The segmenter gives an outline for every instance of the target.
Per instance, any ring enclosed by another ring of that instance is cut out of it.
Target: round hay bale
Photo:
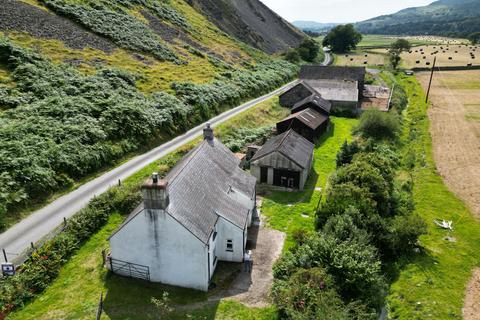
[[[453,58],[452,57],[448,57],[449,60],[453,60]]]
[[[430,62],[426,62],[426,65],[430,65],[431,63]]]
[[[417,59],[416,64],[419,64],[421,62],[418,60]]]

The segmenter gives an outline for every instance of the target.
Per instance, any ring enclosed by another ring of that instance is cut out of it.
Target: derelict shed
[[[314,144],[306,139],[301,135],[293,130],[289,130],[268,140],[264,146],[255,154],[251,161],[251,166],[250,170],[252,175],[257,178],[257,182],[280,187],[303,190],[308,177],[311,170],[313,159]]]
[[[328,101],[322,98],[320,95],[316,94],[317,95],[312,95],[298,102],[294,105],[292,109],[292,113],[296,113],[309,108],[313,109],[319,113],[323,114],[324,115],[329,116],[331,110],[332,104]]]
[[[302,81],[287,91],[280,95],[279,100],[282,107],[292,108],[296,103],[314,94],[319,94],[309,84],[304,81]]]
[[[114,273],[161,283],[207,291],[218,261],[242,262],[244,256],[248,229],[255,214],[256,182],[254,177],[239,168],[240,161],[232,152],[213,136],[213,132],[208,126],[204,131],[205,140],[182,159],[163,180],[154,174],[142,187],[143,203],[127,219],[109,239],[111,250],[107,264]]]
[[[276,127],[278,133],[283,133],[291,129],[295,130],[298,133],[308,140],[313,142],[327,130],[329,122],[329,118],[328,115],[322,114],[311,108],[308,108],[296,113],[277,123]]]

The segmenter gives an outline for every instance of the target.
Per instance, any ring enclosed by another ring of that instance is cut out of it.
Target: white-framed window
[[[229,252],[233,252],[233,240],[231,239],[227,239],[226,244],[226,251]]]

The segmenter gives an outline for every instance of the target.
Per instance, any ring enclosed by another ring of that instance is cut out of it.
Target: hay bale
[[[430,65],[431,63],[430,62],[426,62],[426,65]]]

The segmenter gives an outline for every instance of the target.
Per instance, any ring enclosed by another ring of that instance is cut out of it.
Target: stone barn
[[[316,91],[320,94],[322,98],[332,102],[332,114],[357,114],[359,111],[361,98],[365,82],[366,67],[346,67],[330,66],[308,65],[302,67],[300,74],[300,79],[305,82]]]
[[[303,190],[312,167],[313,159],[314,144],[306,139],[301,135],[293,130],[289,130],[269,140],[255,155],[252,159],[250,171],[257,179],[258,183],[265,184],[291,189]]]
[[[304,81],[302,81],[296,85],[279,96],[279,100],[282,107],[292,108],[297,102],[301,101],[310,96],[316,94],[318,95],[314,88],[312,88],[309,84]]]
[[[277,123],[276,127],[278,133],[283,133],[291,129],[295,130],[298,133],[308,140],[313,142],[319,137],[327,130],[329,122],[329,115],[322,114],[311,108],[308,108],[293,114],[285,119]]]
[[[212,129],[208,126],[204,131],[204,141],[181,160],[163,180],[155,174],[142,186],[143,203],[135,210],[109,239],[111,251],[106,264],[114,273],[161,283],[207,291],[218,261],[243,262],[247,237],[247,231],[256,212],[256,181],[254,177],[239,168],[239,159],[219,141],[214,138]]]
[[[321,114],[326,115],[324,116],[329,116],[331,110],[331,106],[332,106],[330,102],[324,99],[319,95],[318,94],[316,95],[312,95],[298,102],[294,105],[292,109],[292,113],[297,113],[301,111],[309,108],[314,110]]]

